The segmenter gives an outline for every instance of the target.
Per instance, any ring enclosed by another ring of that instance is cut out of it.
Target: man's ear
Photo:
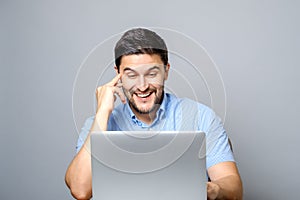
[[[118,70],[117,66],[114,66],[114,68],[116,72],[116,74],[119,74],[119,70]]]
[[[167,80],[168,78],[168,77],[170,66],[169,62],[165,67],[165,71],[164,80]]]

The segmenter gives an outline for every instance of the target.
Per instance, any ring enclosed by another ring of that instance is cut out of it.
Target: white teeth
[[[147,94],[137,94],[138,97],[144,98],[150,95],[150,93],[145,93]]]

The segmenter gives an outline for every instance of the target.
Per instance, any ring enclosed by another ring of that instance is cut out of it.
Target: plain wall
[[[75,153],[75,146],[78,135],[73,118],[72,107],[73,84],[80,65],[94,47],[102,41],[131,27],[141,26],[146,27],[162,27],[177,30],[191,37],[205,48],[218,67],[226,90],[226,111],[225,126],[234,146],[235,157],[244,183],[244,199],[297,199],[300,182],[299,170],[300,166],[299,145],[300,139],[298,127],[300,118],[299,59],[300,46],[299,11],[299,1],[164,1],[109,1],[9,1],[1,0],[0,5],[0,63],[1,67],[0,76],[0,134],[0,199],[72,199],[64,182],[64,175],[67,167]],[[94,113],[91,108],[81,115],[82,119]],[[90,93],[90,104],[94,102],[94,93]],[[78,129],[82,126],[79,122]]]

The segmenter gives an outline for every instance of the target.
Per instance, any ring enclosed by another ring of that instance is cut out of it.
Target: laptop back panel
[[[206,185],[207,179],[206,172],[205,141],[205,134],[202,132],[187,131],[179,132],[168,131],[158,132],[136,132],[109,131],[105,132],[96,132],[91,134],[92,170],[93,200],[114,200],[125,199],[136,200],[181,200],[185,199],[194,200],[206,200]]]

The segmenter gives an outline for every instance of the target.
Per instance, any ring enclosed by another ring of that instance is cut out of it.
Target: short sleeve
[[[87,118],[82,128],[81,129],[78,139],[76,147],[76,152],[78,153],[83,145],[89,133],[92,126],[94,120],[94,116],[92,117]]]
[[[206,106],[202,113],[201,119],[202,123],[202,129],[206,134],[206,141],[207,169],[212,166],[219,163],[227,161],[233,161],[234,163],[234,157],[229,144],[227,134],[223,126],[223,124],[220,118],[216,115],[214,111],[207,107]]]

